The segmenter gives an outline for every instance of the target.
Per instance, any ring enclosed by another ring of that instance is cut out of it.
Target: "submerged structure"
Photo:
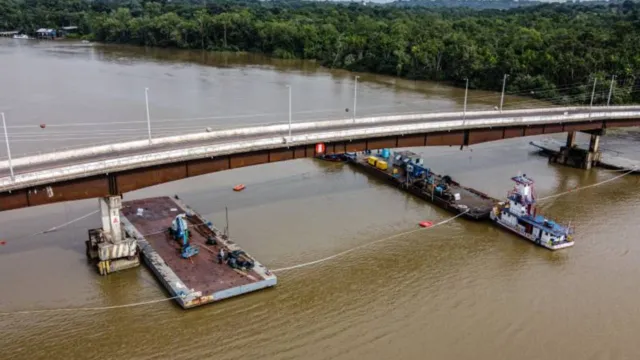
[[[490,216],[492,221],[505,228],[543,247],[553,250],[569,247],[575,245],[572,236],[573,232],[572,228],[560,225],[548,219],[541,215],[537,214],[536,203],[536,197],[534,189],[534,181],[525,175],[514,176],[512,179],[515,183],[514,189],[509,192],[507,198],[507,202],[502,202],[495,206]]]

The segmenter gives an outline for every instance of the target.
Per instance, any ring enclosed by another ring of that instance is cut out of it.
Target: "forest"
[[[441,7],[401,6],[395,4],[239,0],[201,1],[77,0],[0,0],[0,30],[19,30],[29,33],[40,27],[78,26],[81,37],[94,41],[160,47],[171,47],[209,51],[244,51],[265,53],[275,57],[313,59],[328,67],[393,75],[412,79],[442,81],[464,86],[467,77],[472,88],[501,90],[504,73],[508,75],[509,89],[560,103],[589,103],[594,80],[598,79],[594,104],[606,103],[612,75],[616,77],[612,103],[620,104],[640,101],[639,86],[636,76],[640,71],[640,5],[630,1],[595,5],[573,4],[547,4],[507,9],[481,9]]]

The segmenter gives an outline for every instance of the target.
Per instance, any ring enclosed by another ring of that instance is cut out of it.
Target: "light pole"
[[[468,78],[467,78],[465,78],[466,82],[465,91],[464,103],[463,110],[463,121],[466,117],[467,101],[468,92],[469,80]]]
[[[610,103],[614,86],[614,82],[615,82],[616,75],[612,75],[612,77],[611,81],[609,95],[608,93],[607,107],[610,106]]]
[[[503,105],[504,99],[505,89],[506,85],[506,81],[509,75],[508,74],[504,74],[503,80],[503,84],[501,97],[500,106],[500,112],[502,112]]]
[[[354,96],[353,113],[353,121],[355,122],[357,106],[357,88],[359,76],[355,76]]]
[[[151,133],[150,114],[149,109],[148,92],[149,88],[145,88],[145,95],[146,109],[146,113],[148,129],[148,136],[149,144],[151,145],[152,142]]]
[[[597,82],[597,76],[594,80],[592,91],[590,103],[590,109],[593,105],[594,99],[596,86]]]
[[[291,142],[292,134],[292,104],[291,87],[290,85],[286,85],[286,86],[288,89],[288,96],[289,102],[288,100],[289,106],[289,142]]]
[[[10,172],[11,179],[14,180],[14,173],[12,165],[11,155],[7,129],[4,112],[1,114],[3,126],[5,139],[7,150],[8,161]]]

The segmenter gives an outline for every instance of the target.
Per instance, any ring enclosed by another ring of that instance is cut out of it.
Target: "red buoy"
[[[423,221],[419,223],[420,226],[424,228],[427,228],[432,226],[434,224],[430,221]]]
[[[6,243],[6,241],[0,241],[0,245],[5,245]]]
[[[46,124],[42,123],[44,124],[40,124],[40,126],[43,130],[46,126]]]

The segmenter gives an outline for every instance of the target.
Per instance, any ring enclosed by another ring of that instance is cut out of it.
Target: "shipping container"
[[[380,160],[378,160],[376,164],[376,167],[381,170],[386,170],[388,169],[388,165],[386,161]]]

